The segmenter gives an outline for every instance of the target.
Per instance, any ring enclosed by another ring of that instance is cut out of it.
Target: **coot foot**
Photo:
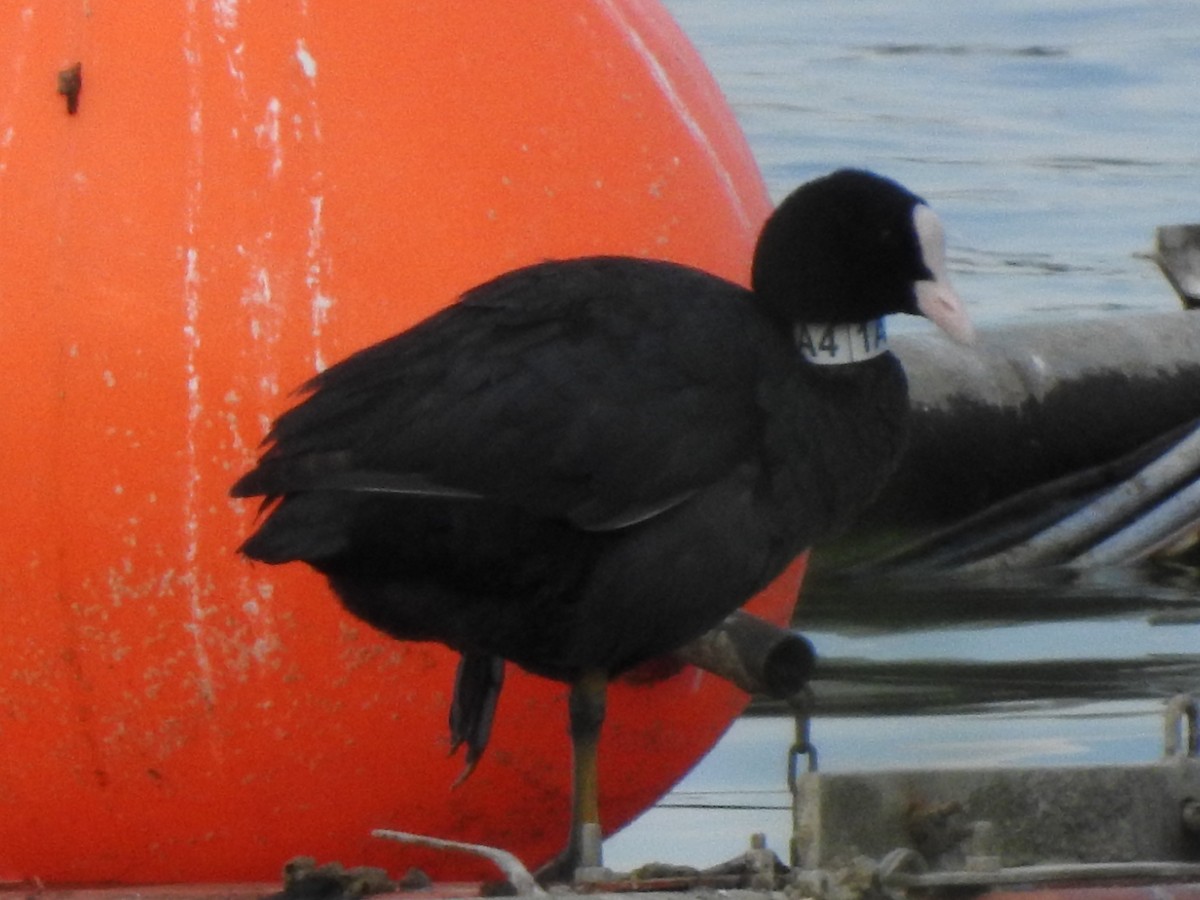
[[[601,880],[612,874],[602,866],[601,833],[599,825],[595,823],[584,823],[578,828],[572,830],[572,837],[565,849],[534,873],[534,878],[544,887],[557,884],[571,884]]]

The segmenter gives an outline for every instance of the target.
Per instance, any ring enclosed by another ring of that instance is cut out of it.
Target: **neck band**
[[[820,365],[852,364],[868,360],[887,352],[888,344],[884,319],[876,319],[861,323],[797,323],[794,328],[794,336],[797,347],[803,357],[809,362]]]

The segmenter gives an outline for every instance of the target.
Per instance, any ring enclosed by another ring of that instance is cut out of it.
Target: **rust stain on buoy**
[[[78,111],[80,94],[82,86],[82,65],[79,61],[75,64],[58,72],[57,79],[57,92],[66,98],[66,108],[69,115],[75,115]]]

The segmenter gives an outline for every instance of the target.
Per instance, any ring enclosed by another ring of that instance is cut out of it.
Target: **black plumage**
[[[471,762],[481,753],[499,686],[498,658],[574,685],[572,732],[578,745],[599,729],[603,680],[677,647],[710,628],[769,582],[805,547],[842,529],[883,485],[903,446],[908,408],[903,371],[889,352],[844,365],[814,365],[797,351],[798,326],[871,323],[890,313],[927,313],[962,338],[970,329],[945,281],[940,230],[921,200],[897,184],[868,173],[845,169],[796,190],[766,223],[756,251],[752,290],[684,265],[630,258],[600,257],[542,263],[499,276],[417,325],[326,370],[303,387],[308,397],[276,420],[259,463],[233,487],[234,496],[263,496],[274,505],[241,550],[267,564],[301,560],[320,570],[351,613],[399,639],[440,641],[464,654],[452,716],[453,740],[468,742]],[[594,820],[594,798],[583,799],[574,819]],[[577,853],[579,836],[573,825],[568,856]]]

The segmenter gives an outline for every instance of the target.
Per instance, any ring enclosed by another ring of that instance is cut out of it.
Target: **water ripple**
[[[1010,47],[985,44],[973,45],[965,44],[893,43],[884,43],[857,48],[869,54],[885,56],[972,56],[1046,58],[1064,57],[1069,55],[1069,51],[1064,47],[1037,45]]]

